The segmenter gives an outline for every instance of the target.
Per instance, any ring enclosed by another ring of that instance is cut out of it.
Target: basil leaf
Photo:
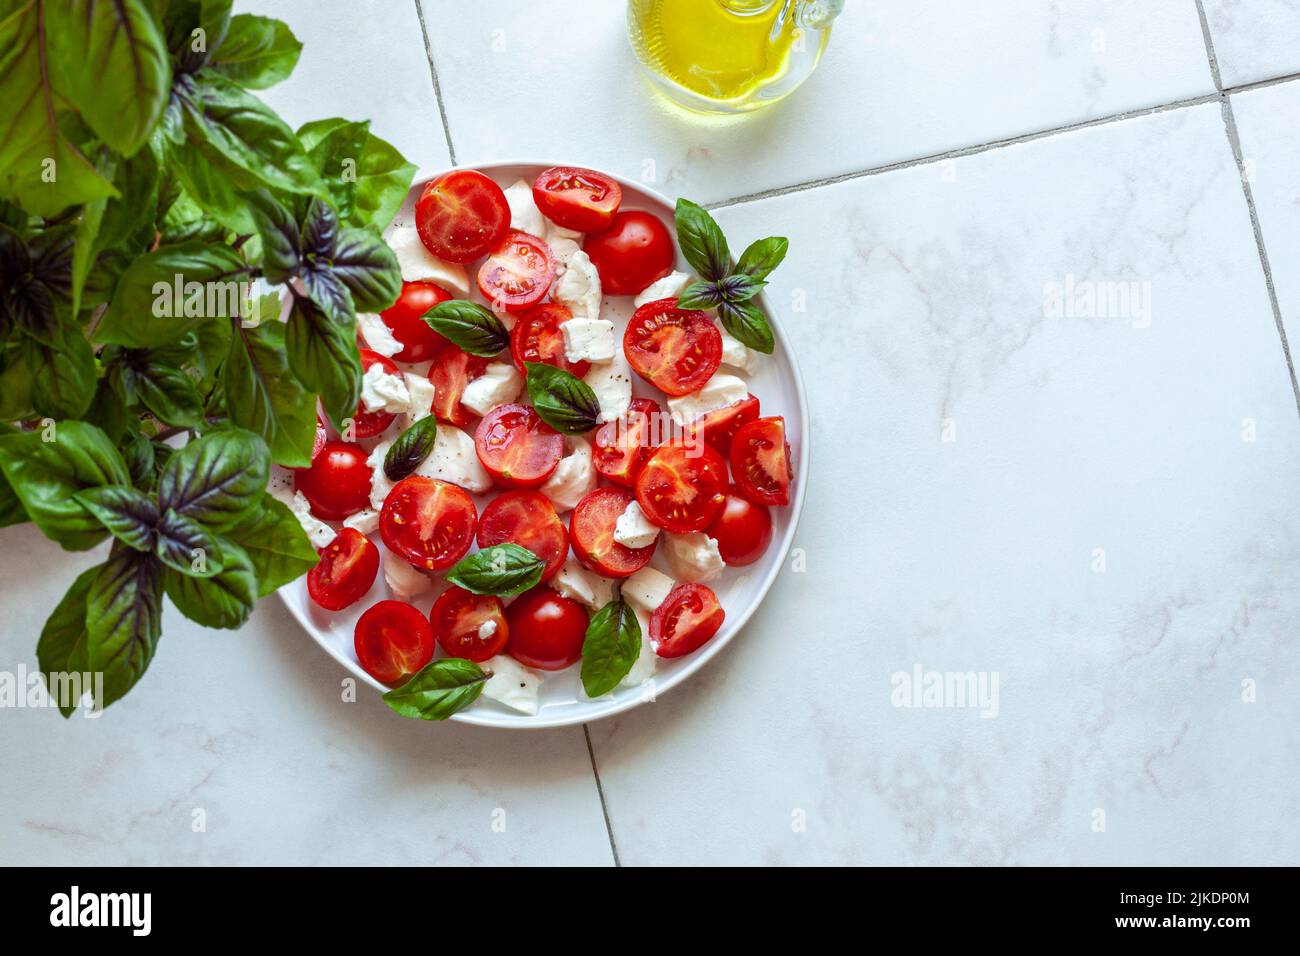
[[[202,427],[204,420],[203,400],[193,380],[181,369],[146,354],[137,362],[123,364],[120,373],[128,404],[141,403],[165,424],[194,428]]]
[[[334,198],[340,214],[349,225],[370,226],[382,230],[391,222],[405,199],[416,170],[395,148],[369,131],[369,122],[351,123],[342,119],[334,118],[308,123],[299,129],[298,135]]]
[[[158,488],[159,510],[173,509],[179,514],[195,519],[214,531],[221,531],[234,525],[247,515],[261,498],[268,480],[268,455],[265,443],[260,437],[243,429],[223,428],[191,442],[171,457],[161,475]]]
[[[475,594],[512,596],[533,588],[539,583],[547,563],[532,552],[516,544],[507,542],[483,549],[462,559],[447,572],[446,581]]]
[[[393,482],[399,481],[413,473],[416,469],[429,455],[435,446],[437,431],[437,418],[432,415],[428,415],[415,422],[398,436],[386,452],[383,464],[383,469],[387,478]]]
[[[339,241],[339,225],[337,213],[331,205],[323,200],[313,197],[308,204],[301,228],[302,249],[306,254],[327,260],[334,255]],[[329,263],[325,262],[321,267],[328,267]]]
[[[31,406],[38,415],[54,419],[77,418],[85,413],[96,389],[96,372],[94,355],[90,344],[75,323],[67,321],[60,324],[58,346],[50,346],[25,336],[18,347],[26,369],[35,379],[30,394]]]
[[[232,337],[222,375],[226,409],[232,423],[262,436],[268,444],[272,461],[288,467],[305,467],[309,465],[316,424],[314,396],[303,387],[291,372],[285,352],[285,326],[277,321],[266,321],[253,328],[239,328]]]
[[[169,567],[164,570],[162,580],[167,596],[187,617],[206,627],[228,629],[238,628],[246,621],[253,608],[257,595],[256,575],[250,559],[243,549],[228,540],[217,538],[216,542],[222,570],[209,577],[197,577],[181,573]]]
[[[726,301],[735,304],[749,300],[758,294],[767,283],[763,280],[754,278],[737,272],[718,283],[719,290]]]
[[[774,349],[774,341],[773,334],[765,316],[751,301],[738,303],[724,302],[718,308],[718,315],[727,332],[748,347],[765,354],[771,354]]]
[[[677,298],[677,307],[684,309],[709,309],[716,308],[723,300],[721,283],[708,280],[701,280],[690,284],[684,288]]]
[[[319,556],[297,519],[285,504],[267,494],[252,514],[227,532],[229,538],[243,548],[253,567],[258,581],[257,597],[263,597],[304,574],[318,563]]]
[[[788,250],[788,239],[784,237],[767,237],[753,242],[743,252],[736,271],[756,279],[765,279],[784,259]]]
[[[157,475],[155,461],[156,457],[154,443],[140,432],[135,430],[124,431],[120,438],[119,446],[131,476],[131,481],[138,489],[149,491],[155,487]]]
[[[88,670],[104,674],[103,699],[96,702],[104,708],[125,695],[144,673],[152,659],[160,633],[161,609],[161,591],[157,562],[151,555],[117,545],[90,585],[86,599]]]
[[[290,210],[264,189],[248,195],[249,209],[262,242],[263,264],[264,272],[268,281],[278,284],[284,283],[298,272],[303,258],[301,231]]]
[[[430,327],[467,353],[482,357],[493,357],[510,346],[510,336],[504,325],[491,311],[479,304],[466,300],[450,300],[439,304],[428,311],[422,318]]]
[[[227,33],[209,62],[209,67],[247,89],[266,89],[283,81],[292,73],[303,47],[287,25],[279,20],[247,14],[240,14],[231,18]]]
[[[596,427],[599,422],[600,408],[598,400],[589,385],[566,371],[544,363],[525,363],[527,371],[527,386],[534,408],[543,421],[560,432],[572,435],[582,434]]]
[[[357,161],[364,151],[369,134],[369,121],[351,121],[332,119],[308,124],[298,131],[298,135],[331,197],[340,217],[346,220],[352,212],[358,185]],[[305,133],[309,129],[313,131],[313,139],[309,140]]]
[[[79,701],[71,700],[69,696],[68,675],[89,673],[87,645],[87,598],[92,584],[104,565],[96,565],[80,574],[48,617],[40,635],[36,650],[39,667],[51,697],[58,704],[60,712],[65,718],[70,717]]]
[[[0,468],[30,517],[43,533],[69,550],[85,550],[104,540],[105,532],[99,521],[74,497],[78,491],[103,485],[129,485],[130,477],[121,455],[101,430],[85,422],[69,421],[56,425],[53,441],[45,442],[43,432],[0,435]]]
[[[101,524],[121,542],[134,550],[147,552],[153,548],[155,535],[154,528],[159,519],[158,506],[146,495],[128,486],[108,485],[77,492],[74,496]]]
[[[730,254],[725,237],[717,223],[704,208],[686,199],[678,199],[675,212],[676,228],[679,245],[684,256],[697,273],[707,279],[719,280],[727,276],[731,270]]]
[[[460,658],[446,658],[432,661],[403,685],[384,694],[383,700],[397,714],[409,718],[429,720],[443,720],[473,704],[478,698],[491,674],[482,670],[476,663]]]
[[[587,695],[594,698],[611,692],[629,672],[639,656],[642,646],[640,626],[632,609],[622,599],[615,599],[607,604],[592,617],[585,635],[582,651],[580,677]]]
[[[331,272],[350,290],[356,310],[364,312],[379,312],[393,306],[402,288],[401,272],[394,252],[378,234],[368,229],[344,228],[340,233],[331,258]]]
[[[311,391],[320,395],[326,412],[337,427],[356,413],[360,397],[362,373],[354,326],[348,317],[326,312],[316,302],[297,296],[286,329],[285,346],[288,363],[298,380]]]
[[[163,564],[187,576],[203,578],[212,576],[222,570],[221,548],[213,534],[196,521],[169,509],[161,516],[156,529],[157,536],[155,552]]]

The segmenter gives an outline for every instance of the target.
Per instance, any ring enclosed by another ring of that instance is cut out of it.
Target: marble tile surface
[[[1223,84],[1230,87],[1300,72],[1300,0],[1201,0],[1214,44]]]

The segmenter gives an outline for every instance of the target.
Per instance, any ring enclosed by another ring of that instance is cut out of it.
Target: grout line
[[[1282,84],[1300,79],[1300,72],[1296,72],[1240,84],[1222,89],[1225,94],[1233,94],[1252,91]]]
[[[457,162],[455,150],[450,131],[447,114],[425,20],[420,0],[413,0],[416,10],[430,71],[432,83],[449,154],[450,165],[455,166]]]
[[[594,756],[594,752],[589,732],[588,725],[585,723],[582,725],[589,757],[606,827],[609,842],[615,867],[622,867],[618,852],[606,799]]]

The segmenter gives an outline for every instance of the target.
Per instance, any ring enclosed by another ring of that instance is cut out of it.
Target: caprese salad
[[[770,508],[790,504],[793,466],[783,417],[765,414],[745,379],[774,347],[770,326],[753,299],[786,253],[784,238],[759,239],[734,261],[722,231],[702,207],[679,200],[673,228],[649,211],[623,208],[620,183],[592,169],[556,167],[503,187],[480,171],[455,169],[427,183],[414,208],[413,222],[397,221],[387,238],[400,263],[404,285],[396,302],[382,313],[358,315],[357,330],[363,374],[359,407],[337,430],[320,419],[311,467],[274,476],[271,491],[289,504],[321,554],[306,583],[311,600],[326,612],[340,612],[364,600],[381,573],[391,596],[366,608],[355,625],[355,652],[361,668],[391,689],[384,697],[398,714],[440,720],[486,696],[513,710],[536,715],[543,675],[579,665],[582,694],[594,698],[653,679],[657,660],[690,655],[716,635],[727,613],[708,582],[759,560],[773,538]],[[678,270],[674,234],[696,276]]]

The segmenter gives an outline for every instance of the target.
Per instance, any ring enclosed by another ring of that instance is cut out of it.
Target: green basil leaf
[[[542,363],[526,363],[528,391],[537,414],[551,427],[565,434],[576,435],[590,431],[599,424],[600,405],[590,386],[567,371]]]
[[[204,578],[213,576],[223,569],[221,547],[214,535],[195,520],[178,514],[169,508],[159,519],[156,529],[157,538],[155,552],[163,564],[187,576]]]
[[[679,245],[684,256],[697,273],[706,279],[719,280],[731,273],[731,259],[726,239],[717,223],[704,208],[686,199],[678,199],[675,212],[676,228]]]
[[[489,547],[465,557],[450,569],[445,577],[448,582],[476,594],[504,596],[512,596],[533,588],[540,582],[547,563],[532,552],[516,544],[507,542]]]
[[[350,291],[356,310],[363,312],[380,312],[393,305],[401,291],[402,281],[400,269],[394,252],[378,234],[368,229],[346,228],[340,232],[331,257],[331,271]]]
[[[285,326],[277,321],[266,321],[254,328],[240,328],[231,339],[228,358],[224,365],[222,377],[226,409],[232,423],[262,436],[269,448],[272,461],[287,467],[305,467],[309,465],[316,427],[314,396],[301,385],[291,372],[285,352]]]
[[[80,574],[48,617],[40,635],[36,649],[39,666],[49,692],[64,717],[70,717],[79,701],[71,699],[71,693],[74,688],[84,693],[87,688],[70,684],[71,675],[82,675],[89,672],[87,644],[87,598],[92,584],[104,566],[96,565]]]
[[[391,222],[405,199],[416,170],[395,148],[369,131],[369,122],[354,123],[338,118],[310,122],[299,129],[298,135],[334,199],[340,215],[348,225],[367,226],[382,230]]]
[[[737,272],[718,283],[719,290],[726,301],[735,304],[747,301],[757,295],[767,283],[763,280],[754,278]]]
[[[481,357],[493,357],[510,346],[510,336],[503,323],[489,310],[483,306],[468,300],[449,300],[436,305],[423,316],[424,321],[434,330],[466,352]]]
[[[784,260],[788,250],[788,239],[784,237],[768,237],[754,241],[743,252],[736,271],[756,279],[764,279]]]
[[[257,597],[257,579],[251,560],[241,547],[226,539],[215,539],[221,570],[206,578],[176,571],[170,566],[163,571],[162,582],[167,595],[180,611],[189,618],[206,627],[232,629],[242,626],[250,615]]]
[[[397,714],[409,718],[429,720],[444,720],[475,702],[491,674],[482,670],[475,662],[457,658],[445,658],[432,661],[403,685],[384,694],[383,700]]]
[[[316,302],[298,296],[295,300],[287,325],[285,343],[287,360],[297,379],[311,391],[320,395],[325,409],[336,427],[355,415],[360,398],[362,373],[354,326],[349,316],[325,312]]]
[[[129,485],[130,476],[121,455],[101,430],[92,425],[77,421],[66,421],[55,426],[52,441],[44,441],[46,431],[0,435],[0,468],[30,517],[43,533],[69,550],[85,550],[103,540],[106,535],[102,525],[75,497],[77,492],[103,485]]]
[[[99,380],[92,400],[82,419],[100,428],[115,446],[120,443],[134,419],[127,410],[122,396],[111,380],[111,376],[105,376]],[[126,449],[123,445],[122,450],[129,466],[131,461]],[[133,480],[136,473],[132,472]]]
[[[125,394],[134,397],[165,424],[193,428],[201,427],[204,422],[203,398],[189,375],[176,366],[146,356],[142,361],[122,366],[121,373]]]
[[[308,155],[330,194],[333,204],[341,218],[346,220],[352,211],[358,184],[357,160],[364,150],[369,133],[369,121],[351,121],[332,119],[308,124],[297,132]],[[310,129],[314,132],[310,142],[305,132]]]
[[[684,288],[677,298],[677,307],[684,309],[709,309],[716,308],[723,299],[721,283],[709,280],[702,280],[690,284]]]
[[[257,232],[262,241],[263,267],[267,281],[281,285],[297,273],[302,263],[303,253],[301,239],[301,231],[290,210],[266,190],[259,190],[248,196],[249,211],[257,225]]]
[[[29,520],[21,501],[1,471],[0,474],[0,527],[6,527],[23,523]]]
[[[214,531],[222,531],[236,524],[248,514],[260,501],[268,480],[268,451],[261,437],[239,428],[224,428],[192,441],[171,457],[161,475],[158,488],[159,510],[173,509],[179,514],[195,519]]]
[[[594,698],[611,692],[630,671],[642,650],[641,629],[633,609],[620,599],[615,599],[607,604],[592,617],[585,635],[582,651],[580,677],[587,695]]]
[[[106,707],[126,694],[142,676],[152,659],[160,633],[161,615],[161,589],[157,563],[155,557],[118,545],[90,585],[86,599],[87,657],[90,672],[103,672],[103,699],[96,702],[101,707]]]
[[[146,491],[151,490],[156,486],[155,453],[155,445],[142,432],[130,430],[123,433],[119,445],[131,476],[131,480],[136,487]]]
[[[718,316],[727,332],[748,347],[765,354],[771,354],[774,349],[773,333],[765,316],[752,302],[724,302],[718,308]]]
[[[385,474],[390,481],[397,482],[413,473],[432,451],[435,446],[437,431],[437,418],[433,415],[428,415],[415,422],[405,430],[393,441],[385,455],[383,466]]]
[[[283,81],[292,73],[303,47],[287,25],[279,20],[247,14],[240,14],[231,18],[226,35],[209,62],[209,67],[247,89],[266,89]]]
[[[38,415],[54,419],[75,418],[85,413],[96,390],[96,374],[93,350],[80,329],[75,323],[64,321],[60,327],[58,346],[49,346],[28,337],[20,343],[21,359],[34,379],[30,397],[33,408]]]
[[[153,548],[155,535],[154,528],[159,519],[158,507],[147,495],[131,487],[110,485],[78,491],[74,496],[111,534],[124,544],[137,551],[148,551]]]
[[[319,555],[294,515],[286,505],[268,494],[264,496],[255,512],[228,532],[228,537],[244,549],[253,566],[258,582],[258,597],[263,597],[303,575],[318,563]]]

